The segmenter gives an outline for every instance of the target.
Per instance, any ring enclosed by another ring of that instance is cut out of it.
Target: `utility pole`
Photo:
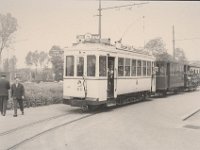
[[[102,17],[101,12],[102,11],[101,4],[101,0],[99,0],[99,7],[98,12],[99,10],[99,16],[98,14],[99,18],[99,41],[100,43],[101,35],[101,15]]]
[[[101,21],[102,13],[101,15],[102,10],[116,9],[117,8],[128,7],[138,5],[148,4],[148,2],[138,3],[123,5],[110,7],[102,8],[101,5],[101,0],[99,0],[99,9],[98,7],[99,14],[97,15],[99,18],[99,24],[98,31],[99,37],[99,41],[100,43],[101,35]]]
[[[146,45],[145,40],[145,16],[143,16],[143,30],[144,42],[144,49],[145,47],[145,43]]]
[[[175,37],[174,24],[172,27],[172,36],[173,40],[172,38],[173,51],[173,58],[175,61]]]

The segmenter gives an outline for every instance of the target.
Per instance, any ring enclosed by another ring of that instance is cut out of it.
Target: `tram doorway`
[[[108,98],[114,98],[114,78],[115,74],[114,76],[114,70],[115,58],[113,57],[108,57],[108,77],[107,90],[107,94]]]

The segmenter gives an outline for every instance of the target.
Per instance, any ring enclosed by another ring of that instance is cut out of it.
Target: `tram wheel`
[[[81,109],[83,112],[87,112],[89,110],[89,106],[87,105],[83,105],[81,108]]]

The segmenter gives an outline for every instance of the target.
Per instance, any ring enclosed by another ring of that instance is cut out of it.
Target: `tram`
[[[197,88],[200,84],[200,67],[198,65],[190,64],[189,65],[185,65],[185,88],[187,88],[189,90],[196,90]]]
[[[199,85],[200,81],[200,67],[197,65],[192,65],[187,63],[183,63],[175,61],[156,61],[156,65],[158,69],[156,73],[156,93],[158,94],[162,94],[164,98],[167,94],[167,92],[172,92],[174,93],[188,91],[196,90]]]
[[[77,42],[71,47],[64,49],[64,81],[63,95],[64,103],[73,106],[82,107],[80,108],[86,109],[101,105],[108,106],[120,105],[137,100],[138,98],[145,97],[156,90],[156,79],[154,75],[154,66],[155,58],[152,54],[147,51],[134,49],[133,47],[129,46],[125,46],[118,42],[113,45],[111,44],[110,39],[103,39],[99,40],[98,34],[86,34],[77,36]]]
[[[186,66],[182,63],[177,62],[173,61],[156,61],[156,66],[158,67],[158,71],[156,73],[156,93],[162,93],[163,96],[166,96],[167,92],[169,92],[169,91],[177,93],[179,91],[183,91],[185,87],[185,81],[184,77],[185,73],[184,66]]]

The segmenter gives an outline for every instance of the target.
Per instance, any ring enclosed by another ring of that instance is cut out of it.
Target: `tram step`
[[[108,107],[116,106],[116,100],[108,100],[106,104],[107,108]]]

